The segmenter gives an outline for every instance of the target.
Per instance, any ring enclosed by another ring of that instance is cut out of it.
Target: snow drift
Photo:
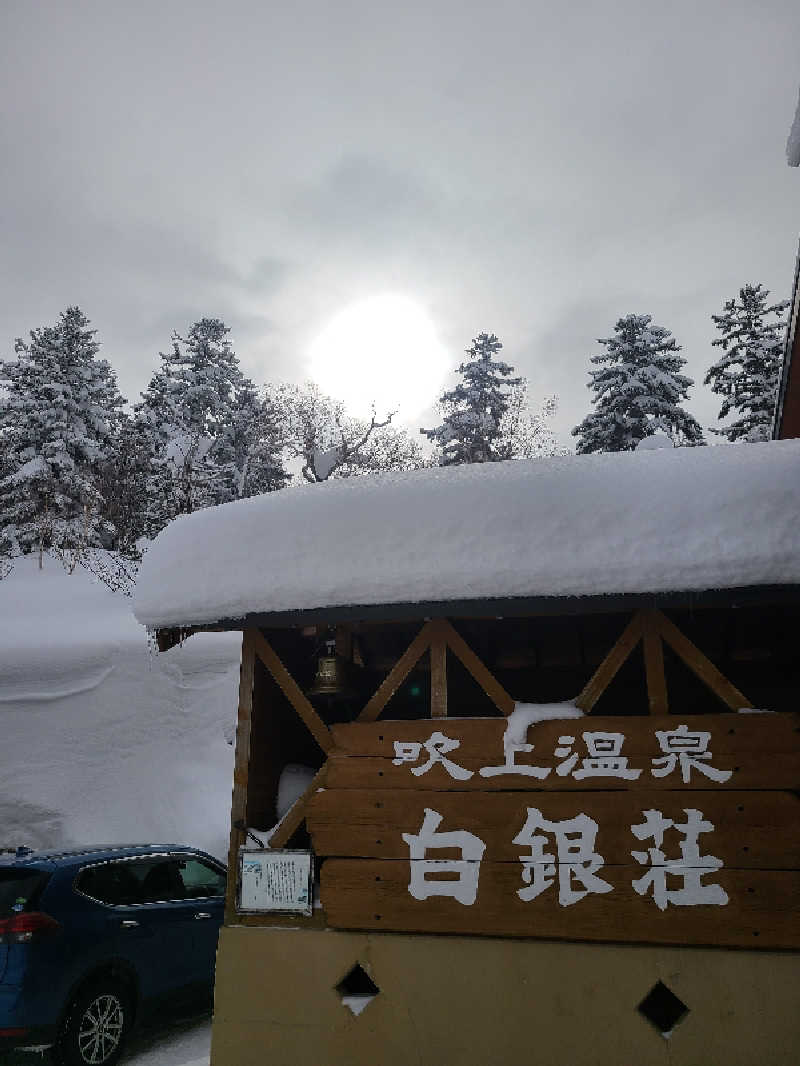
[[[156,655],[148,644],[146,631],[133,617],[130,598],[109,591],[79,568],[69,576],[57,561],[46,559],[40,572],[36,556],[20,559],[0,587],[0,847],[26,843],[33,846],[160,841],[192,844],[226,857],[241,634],[201,634],[163,655]]]

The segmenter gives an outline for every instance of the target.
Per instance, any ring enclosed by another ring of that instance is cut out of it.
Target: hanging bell
[[[347,683],[345,661],[335,653],[335,646],[333,642],[327,642],[326,653],[319,657],[314,681],[308,692],[309,697],[325,697],[330,700],[348,698],[352,693]]]

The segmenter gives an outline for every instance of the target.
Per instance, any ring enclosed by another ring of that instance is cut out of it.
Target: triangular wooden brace
[[[439,619],[434,623],[449,647],[503,715],[508,716],[514,710],[515,701],[494,676],[447,619]]]
[[[742,708],[752,708],[753,704],[742,694],[670,619],[660,611],[652,611],[656,619],[661,636],[684,662],[708,688],[734,712]]]
[[[642,612],[637,610],[624,630],[603,661],[589,680],[575,701],[575,705],[585,713],[589,713],[638,643],[643,633]]]
[[[370,722],[377,719],[391,698],[430,645],[435,633],[435,621],[425,623],[401,657],[394,666],[355,720],[363,722]]]

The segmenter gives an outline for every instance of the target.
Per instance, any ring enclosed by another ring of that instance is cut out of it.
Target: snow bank
[[[58,562],[46,558],[42,572],[35,556],[20,559],[0,587],[0,847],[24,842],[33,846],[156,841],[189,843],[226,856],[235,723],[241,634],[200,634],[164,655],[155,655],[148,645],[146,630],[132,617],[131,600],[96,583],[80,568],[68,576]]]
[[[45,557],[43,571],[38,571],[38,556],[23,557],[0,585],[0,703],[16,700],[47,701],[81,693],[96,687],[108,677],[117,651],[126,641],[141,639],[141,628],[133,617],[129,598],[115,595],[104,586],[88,580],[82,570],[70,576],[58,562]]]
[[[800,582],[800,441],[790,441],[575,456],[385,474],[296,487],[180,517],[161,533],[145,557],[137,587],[134,611],[141,622],[155,626],[210,622],[262,612],[370,604],[530,596],[558,596],[693,590]]]

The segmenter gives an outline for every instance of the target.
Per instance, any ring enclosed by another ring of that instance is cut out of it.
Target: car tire
[[[55,1049],[55,1060],[63,1066],[112,1066],[119,1060],[132,1015],[131,1001],[124,986],[110,979],[92,985],[79,992],[68,1009]]]

